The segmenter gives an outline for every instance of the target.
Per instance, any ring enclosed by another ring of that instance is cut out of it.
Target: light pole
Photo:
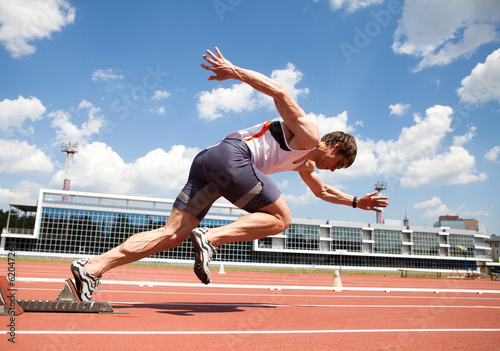
[[[348,252],[346,251],[348,250],[336,250],[336,253],[340,254],[340,270],[339,274],[343,273],[342,272],[342,255]]]

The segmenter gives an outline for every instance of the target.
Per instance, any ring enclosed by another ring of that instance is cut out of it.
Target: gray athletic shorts
[[[257,169],[252,162],[250,149],[243,141],[233,138],[228,138],[215,145],[202,151],[195,157],[190,170],[188,181],[178,196],[173,206],[187,212],[196,217],[201,221],[212,205],[219,197],[223,197],[238,207],[251,213],[275,202],[281,194],[279,190],[269,177]]]

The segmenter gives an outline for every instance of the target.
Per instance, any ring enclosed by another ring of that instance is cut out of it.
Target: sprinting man
[[[249,241],[281,233],[291,224],[291,214],[279,190],[266,174],[288,171],[298,171],[301,178],[317,197],[327,202],[367,210],[379,211],[388,205],[387,197],[371,192],[359,198],[342,192],[324,183],[315,169],[334,171],[349,167],[355,161],[357,150],[355,140],[351,135],[341,132],[333,132],[320,137],[316,123],[308,117],[282,85],[257,72],[235,66],[222,55],[219,49],[215,47],[216,55],[208,49],[203,57],[207,63],[200,66],[214,74],[207,79],[221,81],[232,79],[248,84],[256,90],[273,98],[277,110],[283,120],[265,122],[250,128],[231,133],[217,144],[202,151],[195,157],[190,170],[188,181],[176,199],[166,225],[162,228],[133,235],[120,245],[98,256],[73,262],[71,268],[81,301],[91,301],[101,275],[111,269],[178,246],[189,236],[195,252],[194,272],[204,285],[211,282],[209,263],[218,246],[230,242]],[[212,205],[220,197],[224,197],[236,206],[248,212],[248,214],[225,226],[210,229],[197,227]]]

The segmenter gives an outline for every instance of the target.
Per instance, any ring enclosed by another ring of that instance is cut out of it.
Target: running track
[[[478,280],[342,275],[342,281],[345,291],[331,291],[333,275],[319,275],[236,272],[219,273],[216,266],[212,272],[213,282],[208,286],[201,285],[190,270],[120,267],[104,275],[102,290],[95,300],[110,302],[115,311],[131,313],[118,314],[25,313],[16,317],[16,345],[10,343],[6,332],[10,317],[0,315],[0,350],[7,350],[239,350],[487,350],[498,350],[500,341],[500,282],[487,279]],[[71,275],[68,265],[58,264],[16,262],[16,299],[54,300],[63,286],[63,280]],[[7,262],[1,261],[0,274],[7,274]]]

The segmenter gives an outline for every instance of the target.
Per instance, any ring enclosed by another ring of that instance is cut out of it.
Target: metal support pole
[[[467,278],[469,278],[469,272],[467,260],[467,251],[464,250],[463,252],[464,252],[465,263],[467,275]]]
[[[340,256],[340,274],[342,274],[342,253]]]

